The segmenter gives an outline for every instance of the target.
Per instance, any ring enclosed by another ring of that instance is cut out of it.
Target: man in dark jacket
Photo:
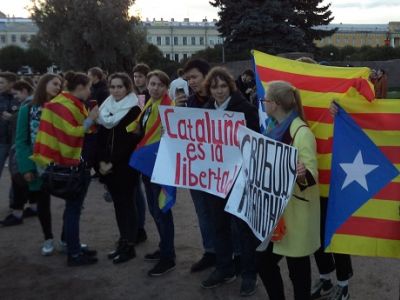
[[[254,72],[250,69],[247,69],[240,75],[236,81],[236,83],[237,87],[243,96],[249,101],[250,101],[251,97],[255,92],[256,83],[255,82],[255,76]]]
[[[14,73],[6,72],[2,72],[0,75],[0,178],[5,164],[6,160],[8,156],[11,143],[11,134],[10,121],[12,117],[18,110],[19,104],[17,100],[15,100],[11,92],[12,86],[17,81],[17,77]]]
[[[90,69],[89,68],[88,75],[90,78],[92,83],[90,100],[96,100],[98,104],[99,107],[109,95],[108,85],[107,82],[104,77],[104,73],[102,69],[98,67],[94,67]]]

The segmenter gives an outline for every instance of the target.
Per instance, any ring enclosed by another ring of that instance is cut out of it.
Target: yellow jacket
[[[282,256],[295,257],[307,256],[313,254],[320,246],[320,205],[318,181],[318,170],[317,163],[316,142],[315,137],[308,127],[300,127],[306,125],[299,117],[292,121],[290,128],[290,134],[292,138],[295,134],[293,144],[298,150],[298,160],[304,164],[315,180],[316,184],[308,187],[302,191],[296,182],[292,196],[286,208],[283,216],[286,224],[286,233],[282,240],[274,243],[273,252]]]

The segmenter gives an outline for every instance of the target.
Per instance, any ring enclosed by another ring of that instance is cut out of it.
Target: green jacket
[[[33,146],[31,142],[31,136],[29,120],[28,115],[30,112],[30,105],[25,105],[20,108],[18,115],[16,135],[15,141],[16,151],[16,157],[17,161],[18,169],[21,174],[25,174],[30,172],[35,174],[37,179],[30,183],[29,184],[29,189],[32,191],[36,191],[40,190],[42,185],[42,181],[39,176],[37,170],[36,164],[29,158],[33,153]]]

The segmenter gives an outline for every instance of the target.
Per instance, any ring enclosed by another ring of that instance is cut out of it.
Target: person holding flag
[[[269,82],[264,100],[265,108],[268,115],[274,123],[274,127],[270,126],[266,134],[269,137],[281,142],[292,145],[298,149],[299,159],[297,166],[297,182],[291,198],[280,222],[281,233],[273,237],[266,250],[258,254],[258,262],[259,274],[271,300],[280,300],[285,299],[283,283],[278,263],[285,255],[288,265],[290,278],[294,288],[294,298],[297,300],[310,298],[311,284],[311,271],[310,256],[320,247],[320,215],[316,144],[316,140],[306,122],[299,91],[289,83],[282,81]]]
[[[85,165],[81,160],[82,150],[85,135],[91,128],[98,116],[98,107],[96,106],[88,113],[84,105],[90,94],[90,80],[87,74],[71,72],[68,79],[67,86],[68,92],[62,92],[57,96],[45,105],[42,111],[39,128],[33,150],[33,154],[30,158],[41,168],[53,168],[54,166],[70,170],[75,169],[84,170],[79,189],[79,191],[71,190],[65,191],[69,193],[65,198],[64,224],[65,240],[67,244],[68,255],[67,266],[82,266],[97,263],[96,250],[89,250],[81,246],[79,238],[79,226],[82,207],[90,181],[90,174]]]
[[[146,104],[138,118],[127,127],[127,131],[139,135],[140,141],[132,155],[129,165],[142,173],[145,187],[149,211],[155,222],[160,237],[159,250],[145,256],[146,261],[158,262],[148,273],[149,276],[154,277],[161,276],[168,272],[172,271],[175,267],[174,228],[173,216],[171,208],[175,201],[176,193],[176,189],[174,188],[163,186],[151,182],[151,178],[161,137],[161,122],[159,114],[159,105],[172,105],[172,102],[168,95],[168,89],[170,81],[168,75],[159,70],[151,71],[147,76],[147,85],[150,96],[150,100]]]

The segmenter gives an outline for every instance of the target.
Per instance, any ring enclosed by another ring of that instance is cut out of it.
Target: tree
[[[47,54],[45,54],[42,50],[35,48],[30,48],[25,51],[25,58],[26,64],[32,68],[35,72],[44,73],[48,70],[47,69],[52,63]]]
[[[25,53],[24,49],[21,48],[17,46],[7,46],[1,49],[0,50],[0,69],[4,71],[6,71],[17,72],[22,66],[26,64],[26,60]]]
[[[324,0],[290,0],[291,3],[295,12],[293,16],[292,24],[301,29],[305,33],[304,40],[310,51],[315,49],[314,41],[333,35],[337,30],[337,28],[331,30],[327,30],[317,29],[316,26],[327,25],[331,23],[334,18],[330,10],[331,4],[321,5]]]
[[[56,0],[34,0],[32,11],[32,18],[36,23],[39,29],[37,37],[38,44],[50,54],[50,58],[58,65],[65,69],[85,70],[93,66],[99,66],[111,72],[118,70],[131,70],[134,63],[136,54],[140,46],[144,44],[144,34],[138,25],[138,19],[129,17],[128,11],[134,0]]]
[[[219,12],[220,20],[217,24],[219,30],[226,39],[228,47],[235,47],[239,49],[248,49],[255,48],[272,53],[300,51],[310,51],[315,49],[314,40],[323,38],[332,35],[337,29],[329,30],[316,29],[315,26],[324,25],[328,25],[333,19],[329,4],[321,6],[322,0],[290,0],[286,1],[268,0],[246,0],[242,1],[232,0],[214,0],[209,3],[215,7],[219,8]]]
[[[158,69],[162,70],[171,76],[175,76],[176,70],[182,65],[179,63],[165,58],[163,54],[160,49],[156,46],[152,44],[146,44],[140,51],[137,56],[137,62],[145,63],[149,65],[151,69]]]
[[[218,29],[223,37],[225,37],[226,47],[236,49],[234,50],[255,49],[271,53],[277,53],[303,50],[306,46],[304,42],[304,31],[294,26],[291,22],[294,18],[295,11],[291,7],[291,2],[284,0],[266,0],[262,1],[248,0],[239,1],[233,0],[213,0],[210,4],[215,7],[219,8],[219,13],[220,20],[217,24]]]

